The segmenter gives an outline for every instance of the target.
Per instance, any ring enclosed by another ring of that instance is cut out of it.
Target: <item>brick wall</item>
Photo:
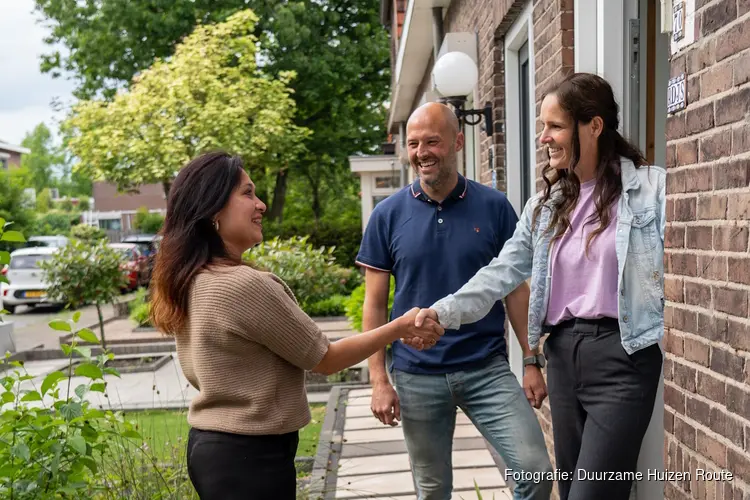
[[[97,211],[111,211],[136,210],[144,206],[149,209],[157,209],[166,210],[166,201],[163,188],[160,184],[147,184],[138,187],[139,193],[135,194],[120,193],[115,185],[103,182],[95,182],[93,185],[94,206]]]
[[[750,289],[750,263],[749,252],[750,211],[750,0],[696,0],[696,42],[671,58],[671,76],[687,74],[687,108],[667,118],[667,202],[665,307],[665,447],[666,469],[673,471],[728,470],[735,476],[731,482],[703,482],[697,480],[667,483],[665,498],[736,499],[750,498],[750,322],[748,316]]]

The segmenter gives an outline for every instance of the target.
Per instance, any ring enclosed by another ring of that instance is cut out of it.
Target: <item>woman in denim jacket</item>
[[[524,365],[546,363],[557,467],[560,471],[559,487],[561,500],[626,500],[632,483],[621,474],[635,472],[642,441],[650,420],[662,368],[662,353],[658,343],[663,335],[663,253],[665,206],[665,170],[647,165],[643,155],[618,133],[618,109],[610,84],[594,74],[572,74],[544,98],[541,109],[542,143],[550,159],[542,174],[547,187],[527,203],[512,239],[507,242],[499,255],[457,292],[420,311],[416,323],[429,316],[449,330],[484,318],[496,301],[501,300],[525,280],[532,278],[529,312],[529,345],[536,354],[542,332],[550,334],[544,343],[544,354],[525,358]],[[535,405],[541,404],[544,394],[526,394]]]

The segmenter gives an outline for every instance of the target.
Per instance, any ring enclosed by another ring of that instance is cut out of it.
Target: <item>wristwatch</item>
[[[531,365],[538,366],[540,368],[544,368],[546,360],[543,354],[540,353],[535,355],[523,358],[523,363],[524,367]]]

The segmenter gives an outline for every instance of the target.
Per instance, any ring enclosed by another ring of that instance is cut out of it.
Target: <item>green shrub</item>
[[[335,247],[333,254],[338,264],[346,268],[354,267],[356,257],[361,243],[362,233],[361,220],[354,221],[346,220],[342,222],[320,222],[316,224],[290,223],[284,223],[280,224],[264,221],[264,238],[270,240],[276,237],[283,239],[293,238],[299,235],[308,235],[310,243],[315,247]]]
[[[133,310],[130,314],[129,318],[136,323],[137,327],[150,326],[150,303],[143,303],[133,309]]]
[[[335,248],[316,248],[308,241],[308,237],[297,237],[286,240],[276,238],[265,242],[244,254],[244,259],[254,267],[274,274],[283,280],[293,292],[303,310],[307,310],[313,304],[336,295],[347,295],[361,283],[361,275],[354,269],[348,269],[337,265],[333,253]]]
[[[164,216],[159,213],[150,213],[146,207],[142,207],[137,210],[133,223],[135,229],[145,234],[157,234],[160,230],[164,221]]]
[[[319,317],[342,316],[345,314],[345,304],[349,297],[338,294],[330,297],[310,304],[304,309],[307,314],[312,317]]]
[[[70,229],[70,236],[71,238],[86,242],[93,242],[104,239],[108,236],[100,229],[96,227],[83,224],[79,224]]]
[[[362,315],[365,296],[365,283],[363,283],[352,291],[345,304],[345,313],[349,321],[351,326],[355,331],[362,332]],[[389,316],[392,308],[395,290],[395,280],[391,275],[389,289],[388,312]]]
[[[42,214],[37,214],[28,230],[28,234],[33,235],[62,235],[66,236],[70,234],[71,228],[76,224],[80,222],[80,215],[76,214],[56,212],[50,212]]]

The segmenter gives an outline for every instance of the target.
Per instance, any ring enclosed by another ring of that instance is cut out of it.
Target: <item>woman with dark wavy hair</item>
[[[296,474],[294,460],[298,443],[298,430],[309,423],[310,415],[305,389],[305,369],[328,375],[358,363],[397,339],[419,337],[427,347],[434,345],[444,331],[436,322],[418,328],[414,326],[417,308],[377,329],[332,343],[299,307],[290,289],[277,277],[242,264],[242,254],[262,241],[262,218],[267,206],[260,200],[240,158],[219,152],[200,155],[180,171],[169,193],[162,240],[153,275],[151,313],[154,326],[175,338],[180,365],[190,384],[200,392],[190,403],[188,420],[191,427],[187,448],[188,473],[201,499],[268,499],[293,500],[296,496]]]
[[[483,318],[498,299],[502,299],[526,279],[531,278],[531,296],[529,310],[529,346],[538,350],[541,333],[550,333],[544,344],[544,354],[524,358],[524,364],[546,365],[557,466],[564,478],[558,482],[561,500],[627,500],[631,486],[630,480],[613,480],[607,473],[635,472],[641,444],[651,418],[662,367],[662,354],[659,344],[664,332],[663,271],[665,208],[665,169],[645,165],[644,156],[618,133],[618,108],[610,85],[597,75],[580,73],[569,76],[544,98],[541,108],[541,141],[549,160],[542,173],[546,188],[527,202],[512,239],[507,242],[499,255],[458,291],[419,313],[416,324],[429,317],[449,330]]]

